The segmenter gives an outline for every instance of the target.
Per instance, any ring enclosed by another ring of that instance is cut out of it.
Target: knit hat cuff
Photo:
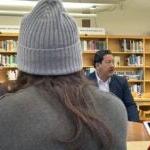
[[[82,65],[80,41],[79,41],[74,44],[70,46],[56,49],[37,49],[25,47],[20,44],[19,43],[17,54],[17,62],[19,70],[26,72],[30,74],[45,75],[61,75],[70,74],[78,71],[82,69]]]

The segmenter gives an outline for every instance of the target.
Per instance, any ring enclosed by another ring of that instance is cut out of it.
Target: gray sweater
[[[63,139],[69,135],[74,131],[74,127],[71,122],[69,118],[69,113],[59,101],[53,96],[43,96],[38,88],[33,87],[29,87],[14,94],[7,95],[0,100],[0,150],[71,150],[68,144],[60,143],[54,139]],[[127,117],[126,110],[124,106],[120,100],[116,97],[108,93],[101,92],[94,87],[89,87],[87,93],[92,99],[95,105],[98,116],[99,116],[112,132],[114,143],[110,150],[126,150],[126,139]],[[94,139],[90,133],[87,128],[87,132],[80,138],[80,143],[75,150],[99,150],[99,149]],[[73,144],[76,146],[76,143]],[[114,142],[117,141],[117,143]]]

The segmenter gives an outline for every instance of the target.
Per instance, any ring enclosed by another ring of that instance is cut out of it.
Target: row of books
[[[0,64],[4,66],[16,67],[17,66],[16,63],[16,55],[15,54],[13,55],[6,55],[0,54]]]
[[[137,66],[142,66],[143,64],[143,56],[137,56],[133,54],[128,57],[127,58],[127,62],[128,66],[134,65]]]
[[[120,40],[120,44],[122,51],[131,51],[142,52],[143,50],[143,41],[141,40],[136,40],[126,39],[122,39],[124,40]]]
[[[139,94],[143,93],[143,85],[141,84],[134,84],[130,86],[130,89],[132,93],[139,93]]]
[[[16,40],[3,40],[5,41],[0,41],[0,50],[3,51],[7,51],[5,52],[12,51],[16,51],[17,49],[18,41]]]
[[[122,39],[124,40],[119,40],[120,45],[120,49],[124,52],[142,52],[143,50],[143,42],[142,40],[138,40]],[[97,50],[106,49],[107,47],[107,45],[106,40],[81,40],[81,46],[83,50],[83,51],[90,50]]]
[[[106,47],[106,41],[104,40],[88,40],[90,41],[85,40],[81,40],[81,46],[83,51],[90,50],[95,50],[93,51],[106,49],[107,45]]]
[[[143,64],[143,56],[138,56],[134,54],[131,55],[125,58],[125,61],[123,59],[123,62],[121,62],[122,58],[119,56],[114,56],[114,65],[115,67],[124,65],[127,66],[125,65],[129,66],[142,66]],[[125,62],[127,63],[125,64],[124,62]]]
[[[132,71],[118,71],[114,73],[117,74],[117,75],[126,77],[128,80],[143,80],[144,76],[144,73],[142,69],[138,69],[140,70]]]

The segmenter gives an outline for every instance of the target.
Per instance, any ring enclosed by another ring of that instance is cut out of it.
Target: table
[[[127,139],[127,150],[147,150],[148,146],[149,148],[150,142],[150,137],[147,132],[143,124],[142,123],[132,122],[128,122],[128,126]]]
[[[150,141],[129,141],[131,142],[127,142],[127,150],[150,150],[150,149],[147,148],[150,146]]]
[[[127,141],[150,141],[150,137],[147,132],[143,124],[143,123],[132,122],[128,122],[128,130],[127,137]]]

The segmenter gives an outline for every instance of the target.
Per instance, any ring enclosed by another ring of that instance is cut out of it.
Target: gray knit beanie
[[[22,71],[30,74],[41,75],[61,75],[70,74],[78,71],[82,69],[82,65],[80,40],[76,24],[72,18],[67,14],[60,0],[41,0],[34,8],[31,13],[23,18],[21,24],[20,31],[18,48],[17,53],[17,61],[18,69]]]

